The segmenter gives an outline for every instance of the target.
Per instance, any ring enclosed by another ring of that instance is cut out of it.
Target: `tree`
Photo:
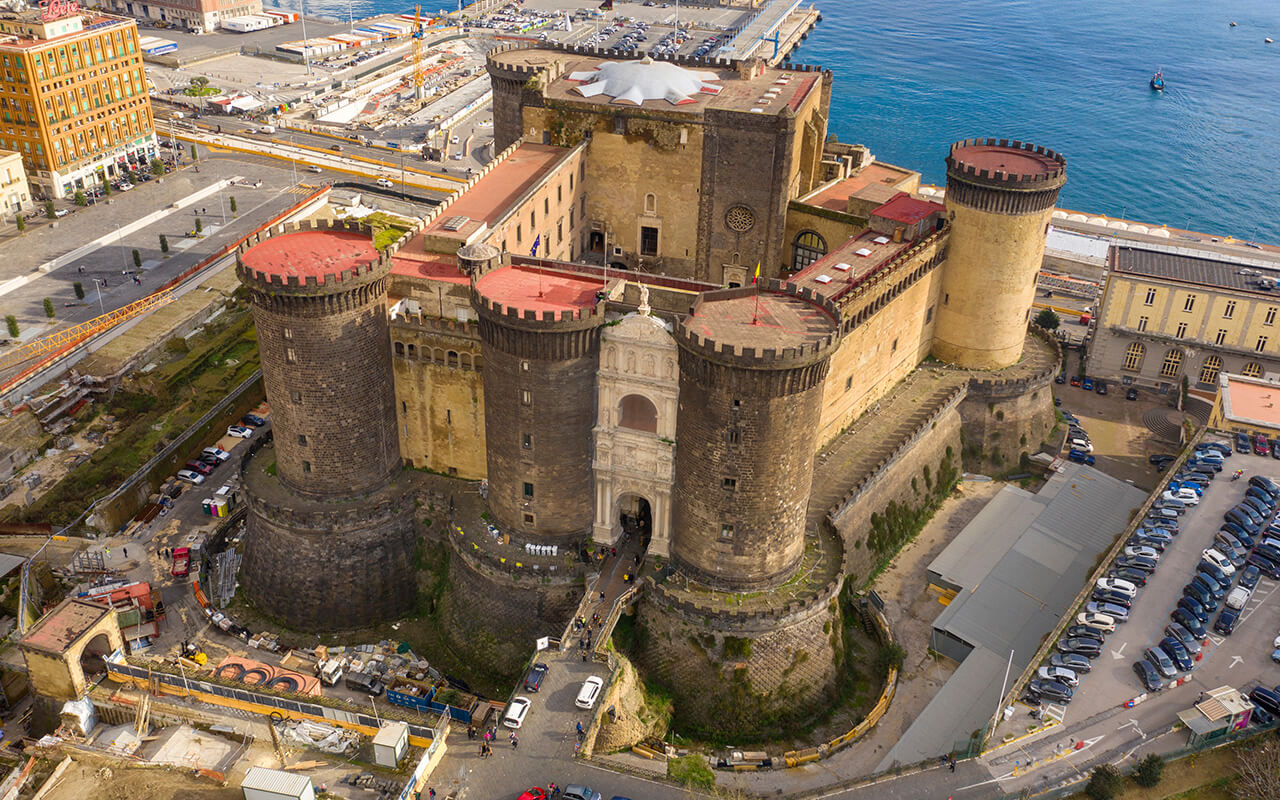
[[[165,166],[163,162],[160,158],[153,158],[150,165],[152,173],[157,176],[161,176],[165,174]]]
[[[15,339],[19,337],[20,331],[16,317],[11,314],[5,317],[6,324],[10,337]]]
[[[192,143],[190,147],[190,153],[191,159],[193,163],[197,162],[198,158],[198,154],[196,144]]]
[[[195,231],[197,234],[201,233],[203,228],[202,221],[199,217],[195,217]]]
[[[87,198],[83,190],[77,189],[74,194],[73,199],[74,204],[82,207],[87,205]]]
[[[192,87],[196,89],[199,92],[205,89],[210,83],[210,78],[203,76],[194,76],[190,82]]]
[[[233,214],[237,214],[237,204],[235,196],[230,196],[230,209]]]
[[[50,219],[56,219],[56,209],[53,200],[46,200],[44,206],[45,214]]]
[[[1047,330],[1055,330],[1061,325],[1061,320],[1054,310],[1049,308],[1043,308],[1037,315],[1034,320],[1035,324]]]
[[[50,298],[47,297],[43,299],[43,305],[46,316],[51,319],[55,316],[54,304]]]
[[[167,254],[169,251],[169,246],[167,238],[164,234],[159,234],[159,242],[162,253]]]
[[[1237,753],[1238,773],[1230,788],[1237,800],[1272,800],[1280,795],[1280,744],[1272,740],[1254,746],[1247,750],[1242,750]]]
[[[142,260],[138,249],[132,249],[132,257],[135,267],[141,268],[142,264]]]
[[[1093,800],[1112,800],[1119,792],[1123,785],[1123,777],[1118,768],[1110,764],[1102,764],[1094,769],[1084,792]]]
[[[16,226],[19,233],[25,231],[26,223],[24,218],[20,212],[15,218]]]
[[[110,182],[104,172],[102,176],[102,185],[103,195],[109,197],[112,192],[112,187]]]
[[[1164,765],[1164,760],[1158,753],[1151,753],[1144,757],[1138,764],[1134,774],[1134,781],[1144,788],[1151,788],[1155,786],[1161,781]]]
[[[78,281],[73,283],[73,289],[77,298],[78,299],[83,300],[85,297],[85,291],[82,283]]]

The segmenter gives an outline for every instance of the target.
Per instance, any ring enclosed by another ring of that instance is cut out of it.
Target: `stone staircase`
[[[841,502],[887,458],[948,400],[960,385],[967,383],[968,374],[958,371],[915,370],[815,457],[814,472],[805,530],[813,532],[831,509]]]

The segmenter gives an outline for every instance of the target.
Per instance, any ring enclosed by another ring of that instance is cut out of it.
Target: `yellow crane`
[[[424,82],[423,57],[423,39],[424,33],[420,3],[415,9],[414,27],[412,32],[411,53],[411,59],[413,70],[413,82],[415,99],[422,99]]]

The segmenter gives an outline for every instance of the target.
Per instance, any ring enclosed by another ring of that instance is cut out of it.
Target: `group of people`
[[[487,757],[493,754],[491,742],[496,741],[497,735],[497,725],[491,725],[480,734],[482,741],[479,754],[482,758]],[[478,733],[475,725],[469,725],[467,731],[468,739],[473,740],[477,738]],[[518,746],[518,736],[514,730],[509,735],[509,740],[514,750]]]

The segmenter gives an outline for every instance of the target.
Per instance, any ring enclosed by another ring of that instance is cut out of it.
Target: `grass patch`
[[[359,221],[372,227],[374,233],[373,242],[376,249],[381,250],[389,246],[398,240],[412,228],[412,222],[383,212],[376,212],[365,217]]]
[[[197,97],[213,96],[222,93],[222,89],[210,86],[197,87],[193,86],[185,88],[183,92],[186,96]]]
[[[668,761],[668,777],[678,782],[685,787],[706,790],[712,790],[715,785],[715,776],[704,757],[696,754],[692,754]]]

